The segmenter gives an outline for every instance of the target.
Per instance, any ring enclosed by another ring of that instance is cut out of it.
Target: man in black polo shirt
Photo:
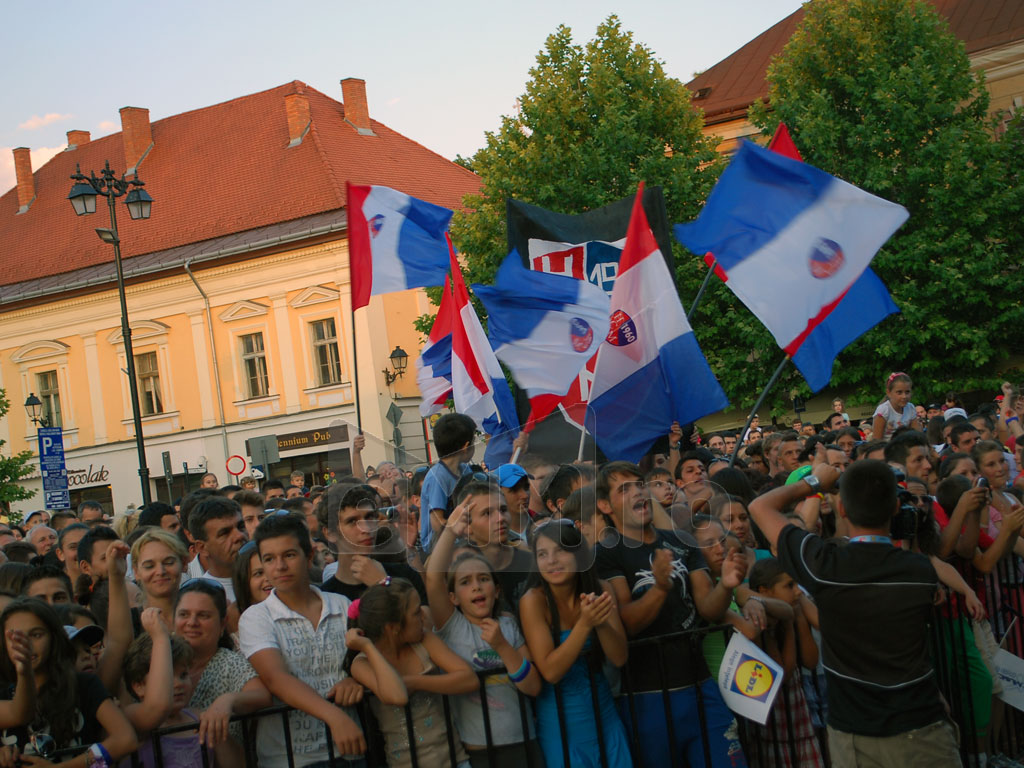
[[[380,583],[388,577],[400,577],[410,580],[426,605],[425,587],[419,573],[405,562],[381,562],[382,553],[376,549],[375,544],[381,521],[377,505],[378,497],[373,488],[367,485],[346,486],[338,485],[329,489],[324,502],[327,506],[328,532],[337,549],[337,571],[322,583],[321,590],[343,595],[352,600],[359,598],[368,587]]]
[[[751,515],[768,540],[775,543],[782,566],[813,596],[819,611],[824,666],[827,680],[829,742],[833,768],[928,766],[932,768],[961,765],[951,724],[947,721],[927,649],[927,627],[937,586],[936,572],[925,556],[895,548],[889,538],[891,520],[898,507],[896,476],[884,462],[868,459],[854,463],[843,472],[837,513],[849,522],[850,542],[826,541],[789,523],[780,511],[807,496],[832,489],[840,476],[836,469],[817,460],[811,475],[796,483],[778,488],[754,500],[750,506]]]
[[[633,639],[657,638],[700,626],[702,619],[718,624],[731,603],[733,589],[741,584],[746,562],[734,549],[725,559],[721,581],[715,586],[696,541],[654,527],[650,498],[639,467],[627,462],[610,462],[597,473],[596,490],[599,511],[612,518],[620,536],[598,546],[596,560],[599,575],[612,586],[626,632]],[[711,677],[698,643],[685,638],[673,641],[655,642],[632,647],[623,685],[634,693],[631,710],[628,696],[619,700],[620,715],[629,730],[637,726],[635,764],[654,767],[684,764],[705,766],[705,760],[698,701],[702,699],[711,766],[718,768],[746,766],[732,715],[724,703],[715,680]],[[667,725],[663,691],[667,693],[671,714],[671,729]]]

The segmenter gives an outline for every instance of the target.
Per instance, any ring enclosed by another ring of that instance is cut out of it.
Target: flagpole
[[[578,449],[577,462],[582,462],[583,458],[585,440],[587,431],[584,423],[581,427],[581,435]]]
[[[353,372],[354,394],[357,425],[357,431],[359,435],[363,434],[361,423],[361,413],[359,393],[358,370],[358,359],[355,324],[355,307],[352,311],[351,326],[353,365]]]
[[[786,365],[791,359],[789,355],[786,355],[772,375],[749,414],[744,428],[736,442],[735,448],[730,458],[729,467],[734,466],[736,460],[744,438],[747,434],[754,419],[769,393],[776,384]]]
[[[690,322],[710,282],[717,264],[717,260],[712,260],[707,273],[702,283],[686,316],[688,322]]]

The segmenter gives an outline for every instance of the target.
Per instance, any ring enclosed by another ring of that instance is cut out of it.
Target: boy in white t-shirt
[[[301,518],[286,515],[265,517],[253,536],[267,575],[274,587],[267,599],[248,608],[239,620],[240,648],[275,698],[295,709],[289,716],[291,743],[287,742],[277,719],[261,724],[257,746],[261,766],[285,766],[290,749],[296,768],[320,768],[329,764],[326,724],[334,743],[335,764],[362,765],[367,743],[350,707],[362,699],[363,688],[343,673],[342,667],[346,652],[347,611],[351,601],[342,596],[322,592],[311,585],[309,571],[313,554],[308,532]]]

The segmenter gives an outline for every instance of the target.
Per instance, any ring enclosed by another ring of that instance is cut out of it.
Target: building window
[[[242,357],[247,385],[248,398],[254,398],[266,396],[269,391],[269,385],[263,337],[263,333],[241,335]]]
[[[60,399],[57,375],[57,371],[47,371],[36,375],[39,398],[42,402],[41,416],[50,427],[63,427],[62,420]]]
[[[156,351],[135,355],[135,361],[138,383],[141,412],[143,416],[148,416],[163,413],[163,407]]]
[[[341,383],[341,372],[339,351],[337,342],[335,322],[333,318],[327,318],[312,323],[313,345],[314,356],[319,386],[324,386]]]

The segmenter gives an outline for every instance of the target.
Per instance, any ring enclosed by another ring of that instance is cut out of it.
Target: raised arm
[[[652,559],[651,570],[654,583],[639,599],[633,600],[626,578],[618,576],[608,580],[617,603],[621,621],[628,635],[633,636],[643,631],[655,620],[662,610],[667,596],[673,587],[672,552],[666,549],[658,549]]]
[[[750,505],[750,513],[758,527],[773,546],[777,547],[778,535],[789,522],[782,511],[790,505],[810,495],[814,490],[804,479],[795,483],[776,488],[754,499]],[[812,475],[820,482],[822,492],[827,492],[834,486],[839,476],[838,471],[827,464],[815,464]]]
[[[141,624],[152,640],[151,657],[145,687],[145,693],[142,699],[125,707],[125,714],[138,733],[147,733],[159,727],[168,718],[173,706],[173,668],[170,636],[163,622],[161,609],[156,608],[147,608],[142,613]]]
[[[27,724],[33,719],[37,705],[35,680],[31,665],[32,648],[24,631],[7,631],[6,639],[10,658],[15,667],[17,678],[14,694],[10,700],[0,701],[0,728],[7,729]]]
[[[130,549],[124,542],[114,541],[108,549],[109,600],[104,650],[97,667],[97,673],[106,688],[115,694],[120,689],[124,660],[129,646],[134,638],[134,632],[126,584],[126,559]]]
[[[457,506],[449,517],[435,543],[431,554],[426,563],[425,583],[431,615],[437,628],[444,626],[455,609],[450,599],[447,584],[447,573],[450,566],[457,538],[466,534],[469,526],[475,497],[470,496]]]

